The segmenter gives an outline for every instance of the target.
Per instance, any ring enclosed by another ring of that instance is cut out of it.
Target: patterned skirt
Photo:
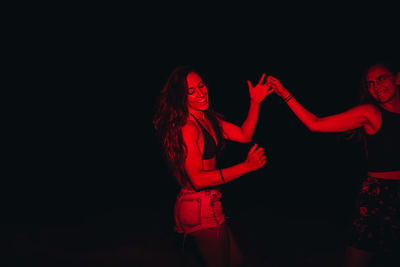
[[[354,220],[353,220],[349,245],[356,248],[372,252],[392,252],[400,249],[400,180],[393,180],[368,177],[362,184],[358,197],[358,205]]]

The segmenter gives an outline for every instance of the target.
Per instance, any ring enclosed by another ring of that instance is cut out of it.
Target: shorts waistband
[[[219,195],[221,194],[219,190],[217,189],[208,189],[199,191],[195,191],[191,189],[182,188],[178,196],[178,197],[185,196],[206,196],[215,195]]]

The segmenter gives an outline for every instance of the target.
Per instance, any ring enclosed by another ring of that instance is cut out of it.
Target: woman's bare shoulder
[[[379,108],[375,105],[371,104],[362,104],[357,107],[361,110],[359,111],[363,112],[367,117],[380,117],[381,112],[380,112]]]
[[[184,138],[196,138],[196,140],[199,133],[199,130],[197,125],[196,124],[193,120],[188,119],[182,128],[182,133]]]

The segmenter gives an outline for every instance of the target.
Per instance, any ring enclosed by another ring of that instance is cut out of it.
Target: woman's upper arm
[[[220,120],[220,124],[222,129],[224,138],[232,141],[244,143],[245,143],[250,141],[246,139],[240,127],[232,123],[222,120]]]
[[[196,185],[195,177],[197,176],[196,174],[201,171],[202,167],[202,159],[201,152],[198,145],[198,141],[199,131],[193,122],[189,121],[182,129],[182,133],[184,144],[185,142],[186,149],[185,170],[194,185]]]
[[[367,124],[371,124],[372,118],[376,112],[376,108],[372,105],[368,104],[363,104],[365,105],[360,105],[341,113],[325,117],[319,118],[317,120],[314,124],[311,130],[321,132],[341,132],[350,130],[365,126]]]

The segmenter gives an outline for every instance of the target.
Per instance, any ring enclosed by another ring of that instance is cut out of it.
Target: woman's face
[[[379,103],[385,103],[391,100],[396,94],[397,87],[396,86],[396,81],[397,77],[386,68],[380,65],[372,66],[368,71],[366,78],[368,89],[370,93],[375,99]]]
[[[208,90],[200,76],[196,73],[195,72],[191,72],[186,77],[187,81],[188,99],[187,98],[188,107],[192,109],[200,111],[204,111],[208,109],[209,105],[208,94]]]

